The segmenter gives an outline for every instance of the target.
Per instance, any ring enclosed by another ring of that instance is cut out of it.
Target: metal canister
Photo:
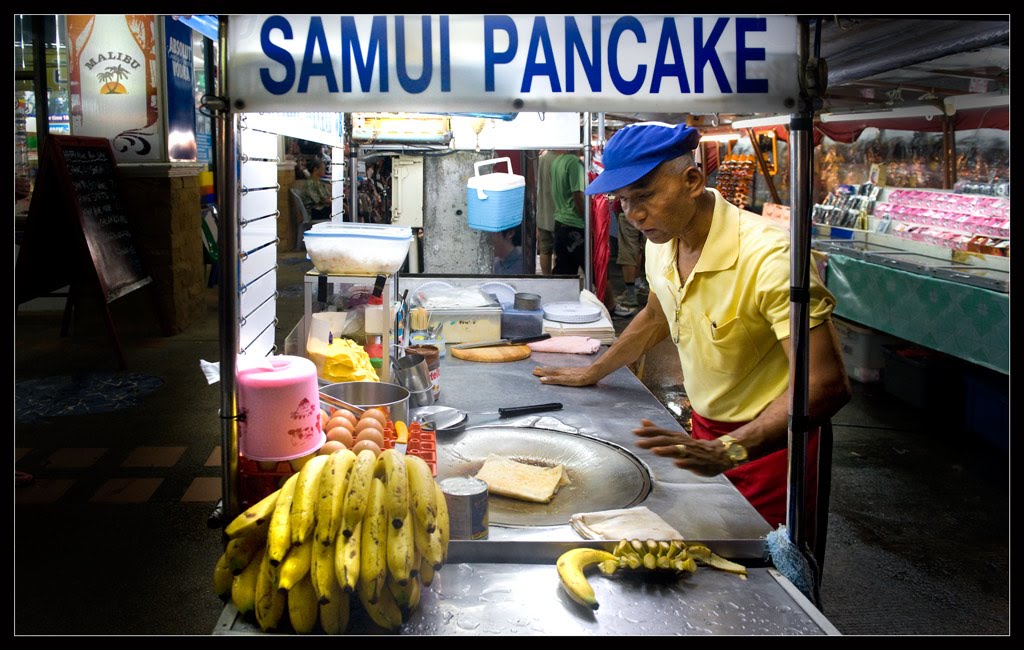
[[[489,530],[488,499],[488,490],[486,482],[474,477],[453,477],[442,480],[439,484],[445,497],[449,516],[450,539],[469,540],[487,539]]]

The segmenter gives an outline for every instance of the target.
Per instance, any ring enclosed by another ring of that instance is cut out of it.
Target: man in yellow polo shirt
[[[575,386],[592,385],[615,370],[633,362],[668,336],[676,346],[682,367],[685,390],[693,409],[691,434],[657,428],[648,420],[640,421],[638,446],[664,456],[676,456],[675,465],[707,477],[724,473],[773,528],[786,521],[789,384],[790,243],[788,233],[758,216],[729,204],[716,189],[705,188],[704,176],[692,157],[700,135],[693,127],[650,122],[627,126],[616,133],[605,146],[603,171],[585,193],[615,193],[628,219],[647,237],[645,270],[652,297],[607,352],[588,367],[537,367],[534,371],[542,383]],[[810,285],[809,410],[813,426],[828,419],[850,399],[851,391],[831,317],[834,300],[812,268]],[[815,458],[817,436],[812,434],[808,453]]]

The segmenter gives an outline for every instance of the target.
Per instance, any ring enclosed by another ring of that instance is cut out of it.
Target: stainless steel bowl
[[[326,385],[319,391],[360,408],[387,407],[391,421],[408,422],[410,393],[408,389],[395,384],[365,381],[367,382],[343,382]]]

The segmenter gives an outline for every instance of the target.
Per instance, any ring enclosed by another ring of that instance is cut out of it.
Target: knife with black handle
[[[544,404],[529,405],[514,407],[498,408],[498,414],[500,418],[505,418],[533,413],[548,411],[559,410],[564,406],[560,403],[548,403]]]
[[[489,341],[459,344],[452,346],[455,349],[469,349],[487,347],[504,346],[522,344],[550,339],[551,337],[550,333],[544,333],[544,334],[536,336],[501,339]]]

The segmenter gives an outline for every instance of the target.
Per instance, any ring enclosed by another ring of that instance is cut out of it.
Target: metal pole
[[[806,504],[806,485],[807,449],[809,422],[809,345],[809,321],[808,317],[810,240],[812,197],[812,163],[813,93],[817,75],[813,71],[816,62],[809,60],[807,23],[801,21],[799,49],[800,72],[804,78],[797,112],[791,115],[790,129],[791,219],[791,242],[790,375],[791,401],[789,417],[789,492],[787,524],[792,542],[802,553],[808,550],[808,535],[811,529]]]
[[[753,129],[750,128],[746,130],[755,154],[756,159],[766,182],[774,203],[778,204],[781,203],[778,193],[770,173],[762,150]]]
[[[238,302],[239,258],[236,167],[237,163],[235,116],[231,112],[227,55],[228,18],[222,15],[219,20],[219,58],[218,73],[220,81],[221,105],[216,114],[217,158],[218,200],[222,217],[219,224],[218,248],[221,265],[219,287],[220,379],[222,395],[220,412],[222,432],[222,497],[227,523],[241,512],[237,487],[239,462],[238,439],[238,404],[235,378],[239,336],[238,325],[239,306]]]
[[[350,170],[349,174],[350,182],[349,211],[351,223],[359,222],[359,213],[358,208],[359,204],[358,195],[358,173],[357,169],[358,163],[358,151],[359,145],[350,139],[350,132],[345,136],[349,138],[349,164]]]
[[[585,260],[584,271],[584,287],[589,291],[593,291],[592,276],[592,231],[590,225],[590,200],[585,195],[584,208]],[[592,124],[591,113],[587,111],[584,115],[584,156],[585,188],[589,183],[588,179],[592,160],[591,142]]]
[[[953,189],[956,182],[956,158],[955,141],[954,116],[943,115],[943,168],[944,172],[943,183],[943,189]]]
[[[35,95],[36,126],[37,140],[37,151],[42,153],[49,132],[48,97],[46,50],[46,37],[45,32],[46,22],[51,16],[36,15],[31,20],[33,42],[32,47],[33,57],[33,87]]]

